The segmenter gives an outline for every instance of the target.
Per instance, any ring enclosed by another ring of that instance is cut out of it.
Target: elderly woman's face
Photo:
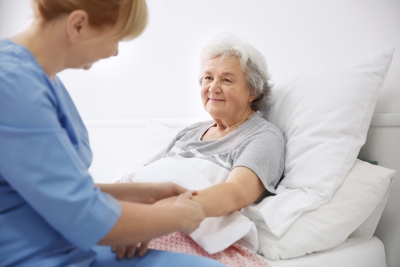
[[[226,56],[225,58],[217,57],[206,62],[204,67],[201,88],[201,93],[202,101],[206,111],[214,118],[225,119],[233,118],[239,116],[250,109],[250,104],[256,97],[250,95],[249,89],[247,87],[246,73],[242,69],[238,58],[233,56]]]

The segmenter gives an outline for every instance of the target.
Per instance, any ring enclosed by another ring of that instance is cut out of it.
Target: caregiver
[[[138,254],[144,254],[149,239],[175,231],[189,233],[196,229],[204,217],[204,209],[191,199],[192,193],[171,183],[152,185],[148,184],[112,185],[94,185],[88,170],[92,157],[86,129],[67,91],[56,74],[66,68],[78,68],[89,69],[91,65],[101,59],[118,55],[118,41],[133,39],[141,34],[147,23],[147,8],[145,0],[33,0],[32,5],[35,11],[35,20],[27,30],[9,39],[0,39],[0,266],[190,266],[223,266],[218,263],[205,258],[163,251],[149,250],[145,256],[117,262],[108,245],[129,245],[143,242]],[[174,203],[155,206],[151,204],[161,199],[181,194]]]

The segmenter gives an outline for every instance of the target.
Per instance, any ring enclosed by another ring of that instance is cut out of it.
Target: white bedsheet
[[[288,260],[272,261],[268,261],[272,267],[386,267],[385,252],[383,243],[376,237],[372,237],[369,241],[354,244],[350,243],[345,243],[333,249],[326,251],[312,254]]]

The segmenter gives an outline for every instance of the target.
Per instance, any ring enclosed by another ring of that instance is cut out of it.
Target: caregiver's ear
[[[67,22],[67,33],[71,42],[76,42],[82,38],[83,32],[83,31],[88,29],[89,27],[89,19],[88,15],[85,11],[81,10],[75,10],[68,15]]]

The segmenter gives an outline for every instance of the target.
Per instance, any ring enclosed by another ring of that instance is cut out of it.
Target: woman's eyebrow
[[[221,73],[223,76],[231,76],[235,77],[236,76],[235,73],[229,71],[225,71]]]

